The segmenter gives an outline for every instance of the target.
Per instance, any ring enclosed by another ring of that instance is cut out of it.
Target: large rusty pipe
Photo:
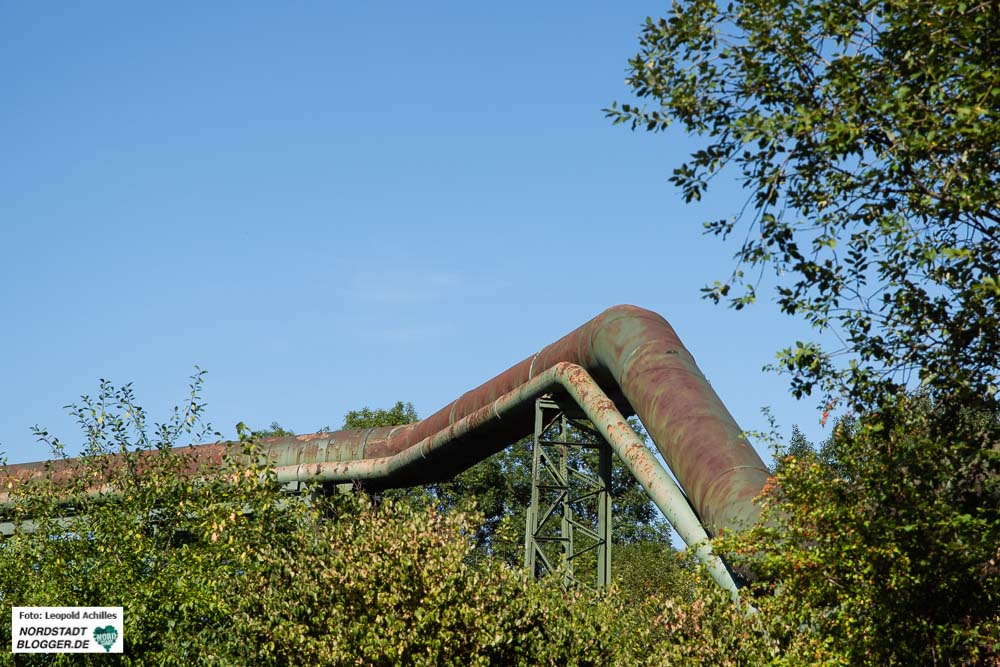
[[[755,520],[759,512],[751,500],[761,492],[769,473],[670,326],[660,315],[634,306],[623,305],[610,308],[576,330],[464,395],[424,420],[403,426],[317,434],[271,439],[265,449],[274,467],[343,461],[386,459],[414,447],[516,390],[563,361],[583,367],[626,414],[637,413],[710,534],[724,528],[743,529]],[[477,428],[475,446],[460,435],[446,457],[436,455],[382,479],[383,485],[410,485],[446,479],[533,431],[532,406],[528,400],[511,406],[506,418],[489,418]],[[217,465],[230,445],[218,443],[191,448],[190,452],[201,464]],[[44,463],[8,466],[8,480],[43,475]],[[56,468],[71,468],[73,462],[55,462]],[[0,492],[0,503],[7,494]]]
[[[550,391],[564,391],[577,403],[684,541],[695,553],[718,585],[737,598],[737,585],[723,562],[712,553],[708,535],[689,504],[686,496],[637,435],[613,402],[582,367],[566,362],[559,362],[523,385],[454,423],[449,427],[396,454],[380,458],[283,466],[274,469],[278,482],[350,482],[386,479],[406,475],[408,469],[421,468],[434,456],[446,456],[463,438],[476,435],[476,431],[493,420],[503,420],[525,404]]]
[[[752,501],[761,492],[770,473],[696,365],[671,326],[658,314],[634,306],[622,305],[608,309],[584,325],[459,398],[426,419],[407,426],[356,433],[331,434],[343,453],[327,460],[371,459],[391,456],[412,447],[521,386],[561,361],[584,367],[627,414],[637,413],[710,534],[725,528],[739,530],[753,523],[759,511]],[[417,471],[406,483],[437,481],[460,471],[532,431],[532,405],[525,403],[507,420],[492,420],[489,429],[483,429],[476,448],[456,449],[452,460],[440,460]]]

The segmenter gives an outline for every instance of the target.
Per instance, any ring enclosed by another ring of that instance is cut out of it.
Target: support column
[[[565,586],[580,585],[601,588],[609,584],[611,576],[611,484],[612,458],[610,446],[585,418],[577,406],[567,398],[547,395],[536,400],[533,450],[531,502],[527,512],[525,535],[525,567],[536,577],[559,573]]]

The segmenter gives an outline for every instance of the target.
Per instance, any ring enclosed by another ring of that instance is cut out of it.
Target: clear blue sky
[[[612,126],[600,109],[629,96],[623,77],[643,19],[664,9],[659,3],[143,3],[3,3],[0,7],[0,314],[0,442],[12,463],[47,458],[29,427],[43,424],[72,445],[82,437],[62,406],[96,390],[99,378],[133,383],[142,403],[159,419],[182,398],[195,363],[207,370],[208,418],[228,437],[237,421],[263,427],[274,420],[301,433],[338,425],[347,410],[408,400],[425,416],[612,305],[630,302],[659,312],[671,321],[736,419],[746,429],[763,428],[760,406],[771,405],[786,433],[795,422],[812,438],[825,437],[813,401],[793,402],[783,378],[760,371],[777,349],[809,332],[767,302],[740,314],[702,301],[698,288],[729,273],[734,246],[701,235],[701,220],[734,214],[744,195],[725,181],[700,206],[686,206],[666,178],[694,145],[678,132],[653,136]]]

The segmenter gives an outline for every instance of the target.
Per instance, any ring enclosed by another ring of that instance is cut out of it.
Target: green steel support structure
[[[611,582],[611,483],[612,461],[611,448],[600,434],[582,421],[586,415],[569,401],[547,395],[535,400],[535,428],[533,440],[532,491],[526,519],[525,542],[525,568],[536,577],[552,572],[561,574],[564,586],[577,585],[603,587]],[[588,584],[582,572],[589,563],[596,568],[596,576]]]

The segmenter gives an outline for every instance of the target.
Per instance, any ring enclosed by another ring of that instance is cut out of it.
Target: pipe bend
[[[333,461],[386,459],[448,429],[498,399],[524,387],[549,371],[571,373],[567,364],[576,364],[590,374],[606,394],[624,397],[639,418],[710,531],[743,526],[757,511],[750,500],[762,491],[768,472],[761,458],[741,438],[742,432],[705,378],[669,323],[656,313],[627,303],[606,309],[590,321],[478,387],[468,391],[429,417],[404,428],[384,428],[326,434],[332,446],[318,455]],[[484,458],[533,431],[529,396],[521,402],[481,417],[492,426],[483,430],[479,444]],[[268,453],[274,461],[299,461],[307,442],[273,440]],[[7,478],[38,474],[42,463],[8,466]],[[194,448],[201,465],[212,465],[219,443]]]

